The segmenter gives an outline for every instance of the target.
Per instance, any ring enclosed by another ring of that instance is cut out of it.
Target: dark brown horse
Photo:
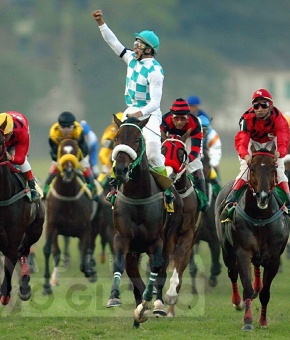
[[[45,214],[44,206],[42,202],[30,203],[26,193],[30,190],[26,188],[24,180],[14,171],[16,171],[7,159],[6,152],[5,136],[3,134],[3,127],[0,126],[0,225],[0,250],[4,257],[4,277],[0,289],[0,300],[1,304],[5,305],[9,303],[12,286],[11,283],[12,277],[17,261],[20,260],[21,272],[19,282],[19,295],[21,300],[25,301],[29,299],[31,295],[31,288],[29,284],[30,278],[29,268],[27,260],[31,246],[38,241],[42,233]]]
[[[82,174],[79,161],[82,156],[77,142],[72,139],[66,139],[61,142],[58,149],[58,161],[59,171],[51,186],[50,190],[47,197],[47,212],[46,235],[46,241],[43,250],[45,258],[45,283],[43,287],[43,294],[52,294],[51,284],[58,285],[59,276],[58,267],[60,259],[60,248],[58,242],[58,235],[61,235],[79,238],[80,242],[81,262],[80,269],[91,282],[96,281],[95,261],[93,257],[94,244],[96,235],[96,231],[92,227],[92,222],[95,217],[97,209],[97,203],[90,198],[90,193],[85,182],[82,178]],[[52,250],[53,253],[55,266],[50,283],[49,259]]]
[[[183,273],[189,262],[197,232],[197,222],[200,216],[198,201],[197,195],[191,182],[186,173],[186,162],[187,158],[186,147],[183,140],[178,136],[169,136],[162,144],[162,152],[165,157],[165,162],[168,175],[173,181],[176,191],[174,205],[174,213],[167,214],[164,227],[164,242],[163,253],[164,263],[158,277],[156,286],[157,294],[153,311],[154,315],[167,315],[169,318],[175,316],[175,306],[178,300],[178,296],[182,285]],[[172,262],[173,272],[170,279],[170,285],[165,295],[164,300],[169,306],[167,314],[163,303],[162,292],[165,283],[167,267]]]
[[[218,196],[216,203],[216,221],[219,239],[221,243],[224,262],[228,269],[228,275],[232,283],[232,303],[238,309],[245,307],[243,330],[253,330],[252,301],[258,294],[261,305],[259,324],[262,328],[267,327],[267,306],[270,299],[270,286],[278,271],[280,262],[280,257],[284,250],[288,239],[290,225],[288,216],[284,211],[284,206],[280,207],[273,193],[276,177],[276,166],[274,156],[274,150],[269,151],[265,149],[258,150],[252,149],[253,154],[251,163],[249,167],[249,183],[233,211],[232,222],[221,223],[220,216],[227,194],[233,182],[224,187]],[[237,281],[239,275],[243,288],[243,301],[240,296]],[[262,282],[260,278],[260,265],[264,268]],[[254,267],[254,280],[252,284],[251,263]]]
[[[194,259],[194,254],[197,254],[200,241],[204,241],[208,243],[211,258],[211,262],[210,275],[208,281],[209,286],[214,287],[218,284],[218,276],[221,272],[221,262],[220,264],[221,248],[220,243],[217,235],[215,219],[215,205],[217,194],[218,193],[214,191],[214,187],[211,182],[211,168],[210,164],[209,151],[206,147],[206,143],[204,143],[202,160],[204,176],[206,181],[207,194],[209,207],[207,211],[202,214],[201,222],[199,227],[196,241],[196,245],[192,254],[189,265],[189,270],[192,280],[192,291],[195,295],[197,292],[195,279],[197,274],[197,266]]]
[[[115,141],[115,145],[112,156],[115,161],[114,169],[116,178],[120,185],[114,206],[114,224],[115,228],[114,245],[115,258],[113,271],[114,275],[110,298],[106,307],[121,306],[120,291],[120,285],[121,277],[125,269],[132,283],[136,306],[134,313],[134,327],[136,328],[149,317],[149,303],[153,297],[153,286],[163,262],[162,252],[163,246],[163,223],[164,205],[162,189],[156,183],[150,171],[146,155],[144,138],[142,134],[142,130],[150,118],[140,121],[134,118],[130,118],[123,124],[115,115],[114,120],[119,128]],[[138,263],[142,253],[146,253],[149,257],[150,265],[149,281],[147,285],[143,282],[139,270]]]

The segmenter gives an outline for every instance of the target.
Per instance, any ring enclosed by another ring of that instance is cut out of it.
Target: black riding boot
[[[106,195],[106,200],[109,202],[113,205],[114,205],[115,200],[117,192],[117,182],[116,178],[111,178],[109,183],[111,188],[110,192]]]
[[[208,207],[208,201],[206,192],[206,188],[204,175],[202,170],[200,169],[198,170],[197,170],[192,174],[194,178],[194,184],[197,189],[204,194],[204,202],[201,201],[200,204],[201,202],[200,210],[203,212],[207,211]]]
[[[32,202],[36,202],[39,201],[40,197],[40,196],[36,189],[35,184],[35,180],[33,179],[29,180],[28,181],[28,185],[31,190],[31,198]]]

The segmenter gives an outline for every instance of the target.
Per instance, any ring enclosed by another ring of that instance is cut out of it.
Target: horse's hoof
[[[169,318],[174,318],[175,317],[175,313],[169,312],[167,314],[168,319]]]
[[[109,300],[106,306],[108,308],[114,307],[118,307],[122,305],[121,300],[118,298],[112,298],[114,299],[109,299]]]
[[[158,319],[158,317],[162,317],[167,316],[167,311],[166,313],[165,307],[161,300],[155,300],[154,303],[153,313]]]
[[[51,279],[50,282],[51,286],[59,286],[60,284],[59,280]]]
[[[244,302],[242,301],[238,304],[233,304],[233,307],[238,311],[242,311],[244,308]]]
[[[178,301],[178,295],[172,296],[167,295],[169,294],[165,294],[165,296],[164,300],[167,305],[175,305]]]
[[[214,287],[216,287],[218,283],[217,277],[215,276],[210,276],[209,281],[209,286]]]
[[[89,282],[93,283],[96,282],[97,282],[97,277],[96,273],[94,274],[88,278]]]
[[[0,301],[2,305],[7,305],[10,301],[10,295],[6,295],[8,296],[1,296]]]
[[[252,324],[244,324],[244,326],[242,328],[243,331],[252,331],[254,328]]]
[[[32,294],[31,295],[31,291],[29,292],[25,293],[27,294],[22,294],[20,291],[19,294],[18,294],[21,300],[24,301],[28,301],[30,298]]]
[[[147,321],[150,315],[150,311],[148,307],[146,306],[149,305],[145,303],[144,306],[142,303],[138,305],[134,311],[134,317],[135,321],[139,323],[143,323],[143,322]]]
[[[52,294],[52,290],[51,287],[44,287],[42,293],[44,295],[51,295]]]

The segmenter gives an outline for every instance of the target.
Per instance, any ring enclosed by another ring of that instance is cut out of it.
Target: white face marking
[[[265,165],[265,163],[261,163],[261,166],[264,167]]]
[[[68,145],[64,147],[64,152],[68,154],[71,154],[73,150],[73,147],[70,145]]]

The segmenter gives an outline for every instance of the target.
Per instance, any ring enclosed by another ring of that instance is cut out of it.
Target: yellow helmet
[[[123,112],[119,112],[114,115],[120,120],[122,120],[123,116]]]
[[[2,129],[5,135],[11,133],[13,131],[13,127],[14,125],[13,120],[11,116],[5,112],[0,114],[0,129]]]

